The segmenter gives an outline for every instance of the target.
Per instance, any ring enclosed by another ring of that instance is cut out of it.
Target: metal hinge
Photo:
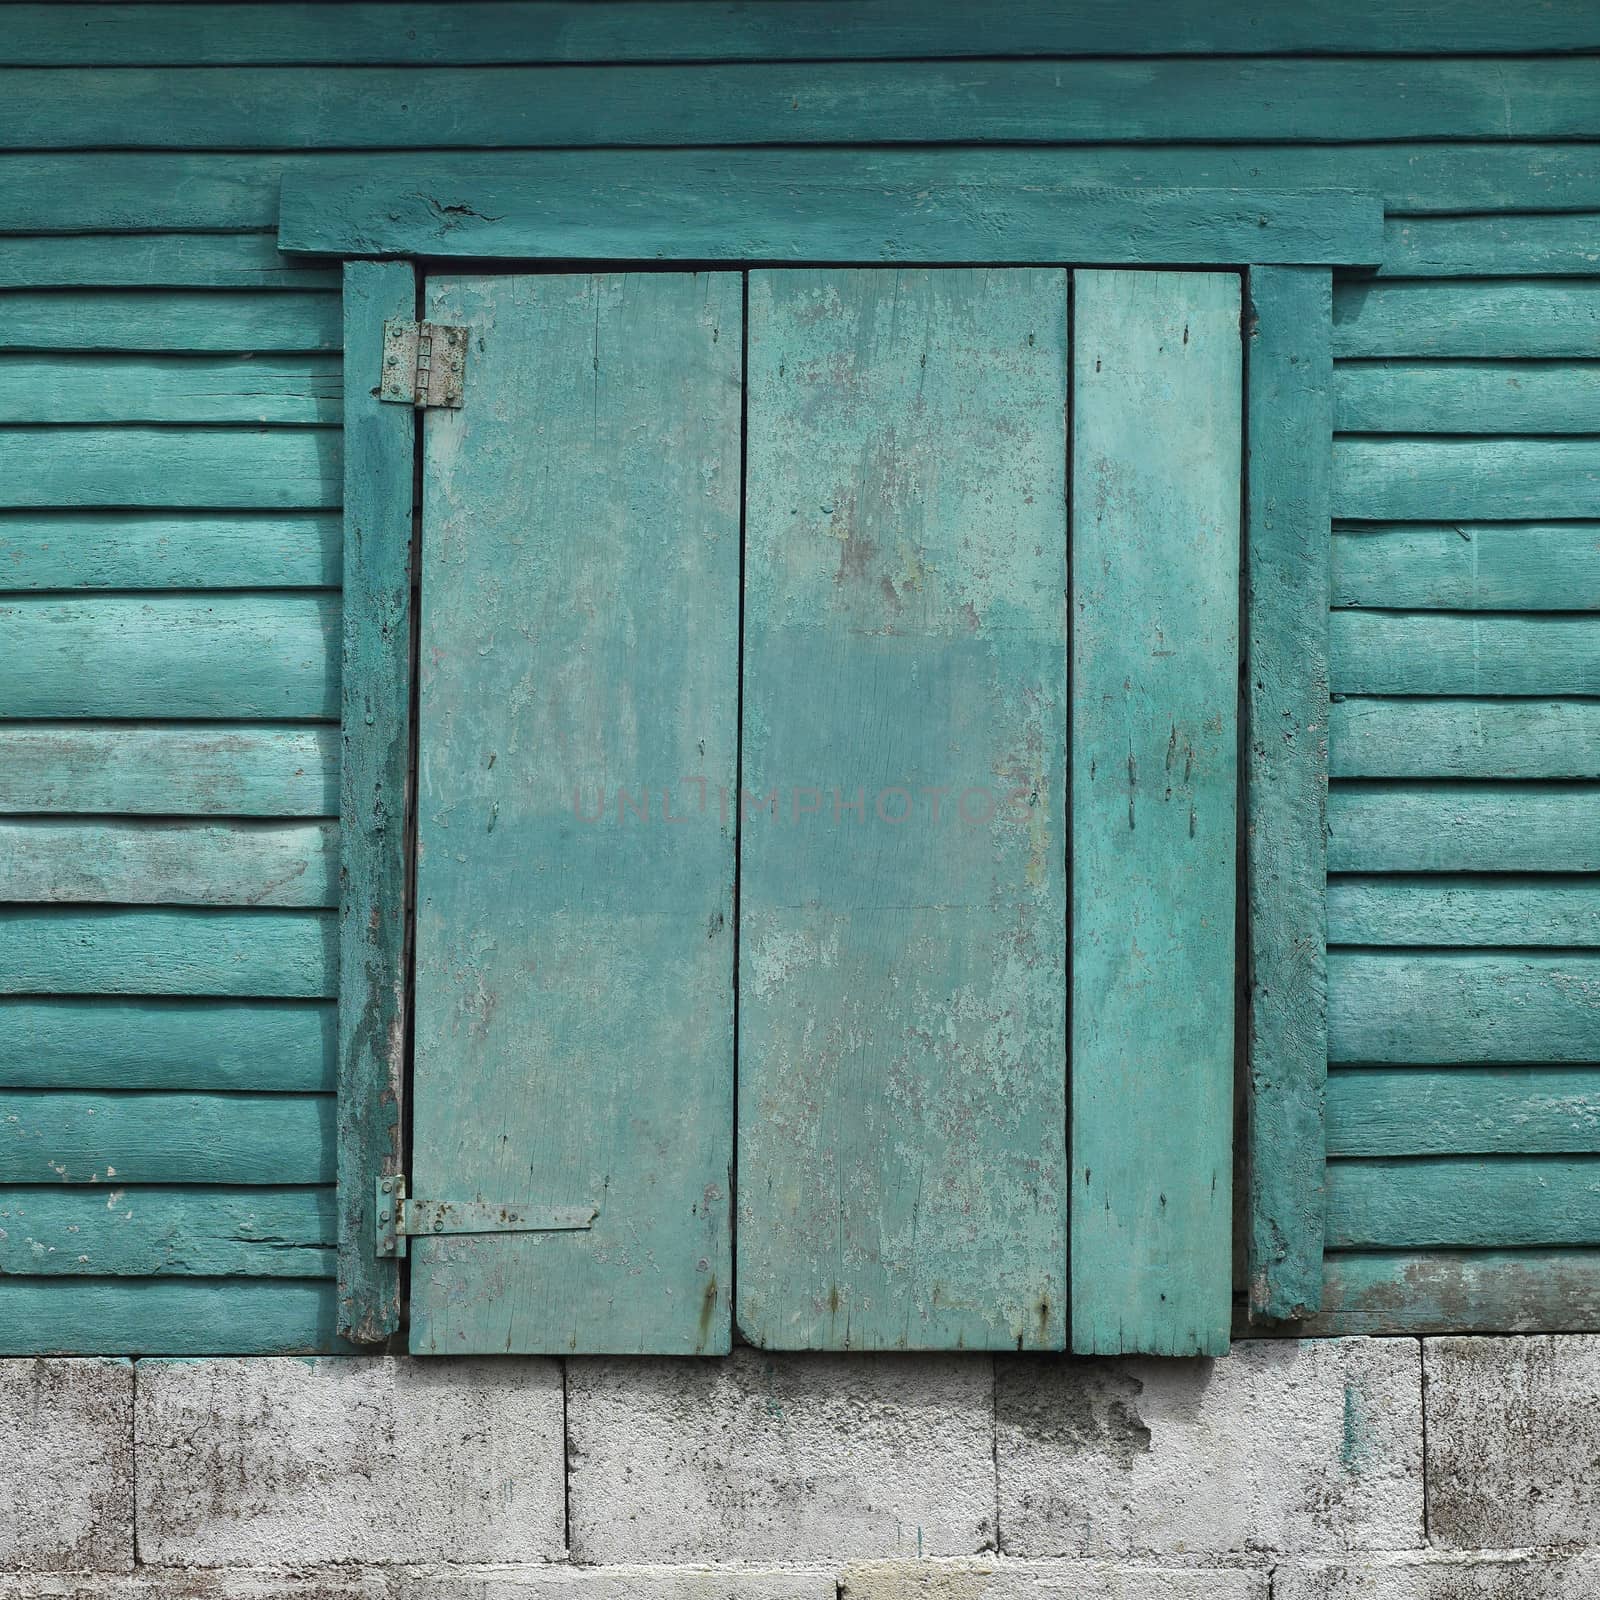
[[[474,1201],[421,1201],[407,1197],[405,1176],[399,1175],[375,1179],[376,1255],[380,1257],[406,1256],[408,1237],[513,1232],[547,1232],[588,1230],[598,1214],[598,1207],[590,1205],[556,1207]]]
[[[464,326],[402,320],[385,321],[379,398],[383,401],[422,407],[461,407],[468,332]]]

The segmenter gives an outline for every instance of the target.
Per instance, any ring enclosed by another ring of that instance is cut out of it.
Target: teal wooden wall
[[[1383,194],[1391,214],[1381,275],[1339,281],[1332,670],[1330,1293],[1318,1330],[1475,1326],[1600,1326],[1600,899],[1600,383],[1600,13],[1586,0],[1519,10],[1472,0],[1453,5],[1011,4],[980,20],[954,0],[753,0],[753,4],[507,1],[456,5],[5,5],[9,62],[0,82],[0,632],[0,1202],[0,1350],[310,1350],[333,1346],[331,1087],[336,930],[340,325],[335,273],[280,258],[271,245],[281,175],[310,170],[408,170],[418,150],[545,148],[783,144],[812,169],[922,162],[936,179],[981,170],[987,144],[1029,144],[1025,159],[1085,185],[1355,186]]]

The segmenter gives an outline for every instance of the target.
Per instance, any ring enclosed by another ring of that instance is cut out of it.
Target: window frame
[[[1320,1309],[1325,1214],[1327,671],[1332,432],[1331,268],[1376,265],[1381,258],[1382,201],[1341,191],[1045,190],[1004,179],[936,191],[897,189],[865,177],[798,191],[788,182],[664,184],[587,171],[585,157],[562,162],[559,180],[540,181],[541,157],[486,164],[453,157],[404,182],[331,175],[285,181],[278,248],[342,259],[344,311],[344,475],[340,959],[338,1043],[338,1333],[358,1344],[381,1343],[402,1327],[401,1264],[377,1253],[376,1180],[404,1172],[410,949],[412,755],[415,727],[413,568],[417,525],[415,412],[377,399],[384,320],[419,316],[419,292],[429,270],[595,270],[822,265],[1017,265],[1229,268],[1243,273],[1245,369],[1240,850],[1243,918],[1240,1024],[1243,1099],[1234,1148],[1242,1158],[1244,1313],[1251,1322],[1301,1318]]]

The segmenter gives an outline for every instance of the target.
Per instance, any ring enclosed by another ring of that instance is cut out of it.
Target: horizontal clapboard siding
[[[1592,1247],[1600,1243],[1600,825],[1600,687],[1591,651],[1600,641],[1600,277],[1572,278],[1587,253],[1565,221],[1537,229],[1522,277],[1494,276],[1518,265],[1513,222],[1493,228],[1473,262],[1467,225],[1410,219],[1393,281],[1341,282],[1335,293],[1335,516],[1332,562],[1329,899],[1328,1316],[1349,1331],[1590,1325],[1599,1314]]]
[[[293,68],[0,70],[0,142],[12,147],[201,150],[393,149],[422,127],[432,148],[836,144],[843,126],[858,143],[1171,144],[1189,141],[1340,144],[1349,137],[1351,104],[1359,104],[1361,135],[1374,140],[1560,140],[1589,134],[1600,89],[1600,60],[1576,55],[1556,62],[1509,58],[1455,62],[1448,73],[1380,59],[1311,61],[1238,58],[779,64],[425,68],[331,67],[314,75]]]
[[[133,1185],[171,1182],[319,1184],[333,1180],[333,1097],[325,1095],[253,1094],[82,1093],[50,1090],[0,1092],[0,1183],[60,1183]]]
[[[264,14],[247,7],[198,4],[75,5],[18,4],[13,62],[31,66],[230,64],[395,64],[651,62],[1106,55],[1428,55],[1440,49],[1438,13],[1429,6],[1350,7],[1317,2],[1294,7],[1195,6],[1180,0],[1158,0],[1133,12],[1114,6],[1066,7],[1044,0],[1029,0],[985,14],[981,37],[975,35],[970,9],[915,0],[878,0],[841,29],[835,0],[789,0],[780,8],[731,0],[706,0],[666,12],[653,0],[467,0],[444,4],[406,3],[283,4]],[[1479,0],[1464,0],[1450,12],[1449,49],[1455,54],[1600,50],[1600,26],[1584,7],[1553,5],[1517,12]]]
[[[285,178],[349,176],[353,168],[379,188],[416,195],[419,217],[429,215],[429,190],[468,181],[483,198],[479,211],[493,217],[497,191],[537,195],[554,220],[615,202],[617,191],[647,199],[681,233],[683,212],[708,191],[790,194],[860,184],[918,193],[975,187],[997,180],[1048,190],[1178,188],[1355,190],[1376,195],[1395,213],[1452,215],[1513,210],[1600,212],[1600,172],[1584,143],[1431,143],[1099,145],[1003,150],[966,146],[940,150],[838,149],[707,152],[696,150],[416,152],[238,153],[197,152],[19,153],[6,161],[12,184],[0,196],[0,230],[25,233],[270,230],[278,225],[280,192]],[[437,216],[443,238],[461,237],[469,217]]]
[[[332,1000],[226,1000],[95,995],[66,997],[34,996],[0,999],[0,1089],[165,1090],[330,1093],[334,1090],[335,1008]]]
[[[0,723],[0,866],[14,898],[0,910],[0,1093],[56,1097],[62,1139],[72,1107],[188,1097],[219,1110],[282,1099],[286,1118],[331,1105],[336,970],[331,823],[337,812],[341,462],[338,264],[276,251],[282,184],[357,176],[445,254],[466,252],[507,198],[539,222],[529,250],[560,253],[577,219],[611,215],[633,258],[665,257],[706,198],[732,195],[775,223],[763,249],[777,253],[797,201],[887,190],[937,203],[998,178],[1034,189],[1361,190],[1387,205],[1381,268],[1337,282],[1330,955],[1330,1242],[1326,1310],[1312,1332],[1600,1325],[1600,1250],[1581,1162],[1595,1150],[1585,1064],[1600,1058],[1600,969],[1589,892],[1600,828],[1600,462],[1595,375],[1600,372],[1600,24],[1591,8],[1458,5],[1445,25],[1429,7],[1017,4],[981,17],[947,0],[878,0],[841,28],[836,1],[476,0],[403,4],[14,6],[0,109],[0,366],[0,640],[14,689]],[[287,1352],[335,1348],[329,1190],[289,1174],[304,1145],[255,1156],[259,1178],[213,1177],[174,1128],[170,1172],[127,1185],[112,1215],[104,1186],[7,1179],[0,1207],[31,1206],[1,1247],[0,1351]]]
[[[338,511],[270,512],[239,510],[222,515],[185,511],[69,511],[26,509],[0,512],[0,567],[11,590],[283,589],[337,587],[341,578],[342,530]]]
[[[341,314],[336,275],[325,266],[288,263],[263,236],[0,240],[0,421],[9,469],[0,526],[0,639],[10,666],[0,725],[0,968],[0,1344],[6,1349],[317,1349],[333,1345],[334,1158],[340,529]],[[43,1328],[19,1325],[30,1306]]]
[[[332,1191],[326,1187],[244,1189],[188,1184],[184,1186],[146,1186],[105,1195],[96,1188],[0,1187],[0,1274],[49,1272],[77,1277],[167,1274],[188,1277],[328,1278],[334,1275],[335,1216]]]

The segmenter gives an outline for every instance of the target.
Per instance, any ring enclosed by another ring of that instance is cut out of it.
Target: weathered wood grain
[[[280,1355],[324,1353],[348,1348],[335,1335],[335,1286],[328,1281],[304,1280],[44,1277],[8,1279],[0,1303],[0,1347],[18,1356],[154,1353],[165,1355]]]
[[[1588,953],[1525,954],[1333,951],[1329,952],[1329,1049],[1331,1062],[1384,1064],[1589,1062],[1594,1059],[1595,1030],[1600,1024],[1600,956]]]
[[[1600,779],[1600,702],[1585,700],[1505,700],[1378,698],[1348,698],[1332,704],[1330,728],[1330,767],[1335,778],[1533,779]]]
[[[337,729],[315,725],[128,725],[63,722],[0,725],[0,811],[34,813],[321,817],[337,813],[339,758]]]
[[[384,320],[415,316],[417,283],[410,263],[350,262],[344,269],[346,388],[340,827],[341,848],[338,1168],[340,1333],[361,1344],[386,1339],[400,1324],[400,1264],[377,1256],[373,1180],[404,1171],[402,1124],[407,1026],[408,892],[411,868],[413,479],[416,424],[414,412],[377,399],[370,376],[381,368]]]
[[[38,149],[394,149],[423,137],[430,149],[836,144],[843,125],[860,144],[990,143],[1039,144],[1229,141],[1340,143],[1350,139],[1355,105],[1360,136],[1374,140],[1554,140],[1592,136],[1594,103],[1600,98],[1600,58],[1576,55],[1564,58],[1425,61],[1271,59],[1232,56],[1150,59],[932,61],[435,67],[331,66],[315,74],[296,67],[0,68],[0,147]]]
[[[1360,606],[1409,609],[1569,611],[1600,611],[1600,523],[1574,521],[1553,523],[1404,523],[1335,528],[1333,541],[1332,602],[1337,607]]]
[[[744,627],[743,787],[755,797],[740,822],[740,914],[738,1324],[746,1339],[768,1349],[1061,1349],[1066,1309],[1066,521],[1067,279],[1063,270],[819,270],[751,275]]]
[[[0,819],[0,901],[28,902],[331,907],[338,903],[338,824],[333,822],[92,820]]]
[[[1381,278],[1502,277],[1593,276],[1600,268],[1600,219],[1594,213],[1554,214],[1512,214],[1451,217],[1389,216],[1385,222],[1384,258],[1377,275]]]
[[[1241,364],[1239,279],[1228,274],[1076,273],[1073,378],[1072,622],[1071,1345],[1079,1353],[1219,1354],[1227,1349],[1230,1319],[1237,805]]]
[[[1421,1253],[1396,1251],[1331,1253],[1326,1262],[1324,1312],[1293,1332],[1299,1335],[1422,1335],[1436,1333],[1521,1333],[1600,1325],[1600,1250],[1495,1250]]]
[[[687,183],[641,186],[637,166],[604,167],[587,176],[588,202],[551,204],[552,190],[515,168],[501,178],[450,169],[431,190],[375,176],[286,186],[280,239],[289,249],[360,249],[370,253],[648,259],[930,262],[953,258],[1033,263],[1115,256],[1159,264],[1193,259],[1375,262],[1381,251],[1381,218],[1372,196],[1329,189],[1306,193],[1134,186],[1120,182],[1072,188],[1050,175],[1037,182],[1005,167],[964,181],[949,169],[908,182],[893,170],[881,176],[855,165],[788,173],[788,152],[772,154],[770,169],[695,171]]]
[[[335,1086],[335,1007],[324,1001],[222,1001],[187,999],[130,999],[103,996],[83,998],[16,998],[0,1001],[0,1087],[293,1092],[332,1092]]]
[[[1547,1067],[1343,1068],[1331,1074],[1328,1089],[1328,1153],[1334,1156],[1494,1155],[1589,1154],[1600,1152],[1600,1070],[1592,1067]]]
[[[1504,696],[1600,695],[1600,615],[1445,614],[1426,612],[1337,610],[1330,617],[1330,677],[1335,694]]]
[[[9,468],[0,481],[0,507],[168,507],[186,509],[315,509],[340,505],[340,430],[323,428],[222,429],[128,427],[0,428],[0,447]]]
[[[132,994],[304,998],[333,997],[337,992],[337,927],[332,912],[198,909],[20,908],[0,907],[0,993],[40,995]]]
[[[1462,874],[1439,877],[1334,877],[1327,887],[1327,936],[1330,942],[1369,946],[1546,946],[1563,947],[1600,946],[1600,880],[1551,874],[1530,878]]]
[[[1496,520],[1600,517],[1600,438],[1376,438],[1356,435],[1335,438],[1333,515],[1342,519],[1380,521]]]
[[[277,249],[275,231],[243,234],[171,233],[8,238],[0,255],[0,289],[119,288],[312,289],[339,290],[339,266],[282,255]]]
[[[1389,1161],[1330,1161],[1328,1173],[1328,1222],[1330,1243],[1359,1248],[1470,1248],[1492,1250],[1522,1247],[1591,1246],[1600,1243],[1600,1157],[1493,1157],[1477,1156]]]
[[[1342,432],[1481,435],[1518,434],[1548,435],[1600,433],[1600,367],[1584,362],[1424,360],[1340,362],[1334,373],[1334,425]]]
[[[1249,913],[1249,1106],[1246,1127],[1248,1294],[1253,1313],[1274,1318],[1303,1315],[1317,1306],[1321,1293],[1323,1174],[1322,1096],[1326,1065],[1325,896],[1328,746],[1327,606],[1331,407],[1331,275],[1317,268],[1258,268],[1248,273],[1248,498],[1245,543],[1248,696],[1246,885]]]
[[[1335,357],[1593,358],[1600,355],[1600,282],[1529,279],[1505,281],[1402,282],[1342,280],[1336,287],[1332,314]]]
[[[215,290],[197,292],[9,290],[0,295],[0,348],[8,351],[215,352],[337,352],[340,348],[339,301],[333,294],[310,292],[257,293]]]
[[[304,588],[337,587],[341,581],[342,541],[339,515],[327,512],[272,513],[236,511],[225,517],[179,512],[75,512],[13,511],[0,513],[0,572],[7,590]]]
[[[339,671],[336,651],[341,609],[337,594],[205,595],[67,596],[0,598],[0,650],[12,665],[6,711],[13,718],[122,718],[321,719],[339,715]]]
[[[430,415],[425,433],[413,1194],[600,1208],[591,1230],[418,1240],[412,1246],[410,1347],[415,1351],[723,1352],[730,1348],[734,822],[719,816],[719,791],[734,794],[737,744],[742,286],[737,274],[447,278],[429,285],[430,316],[473,329],[464,408]]]
[[[36,1276],[167,1275],[185,1277],[322,1278],[334,1275],[334,1200],[331,1188],[255,1189],[198,1186],[90,1189],[35,1186],[0,1190],[0,1274]]]
[[[853,12],[842,27],[836,0],[794,0],[779,7],[722,1],[662,9],[657,0],[464,0],[454,4],[280,3],[264,14],[240,5],[190,4],[16,4],[14,62],[42,66],[276,63],[283,64],[536,62],[810,60],[969,56],[975,48],[971,13],[918,0],[883,0]],[[1273,54],[1428,55],[1440,47],[1439,12],[1426,0],[1376,6],[1308,0],[1292,8],[1161,0],[1133,11],[1103,0],[1063,7],[1051,0],[1023,0],[983,15],[982,50],[996,56]],[[1600,29],[1581,0],[1557,0],[1520,14],[1477,0],[1451,7],[1449,48],[1460,53],[1589,51],[1600,47]]]
[[[334,1176],[333,1099],[327,1095],[114,1093],[90,1094],[62,1091],[7,1091],[0,1095],[0,1183],[93,1183],[116,1187],[141,1183],[314,1184],[331,1182]]]
[[[1590,784],[1337,782],[1330,791],[1329,868],[1335,873],[1439,872],[1590,872],[1600,870],[1600,786]]]
[[[341,415],[341,378],[338,357],[323,355],[190,356],[53,353],[0,355],[0,424],[174,423],[337,424]]]

